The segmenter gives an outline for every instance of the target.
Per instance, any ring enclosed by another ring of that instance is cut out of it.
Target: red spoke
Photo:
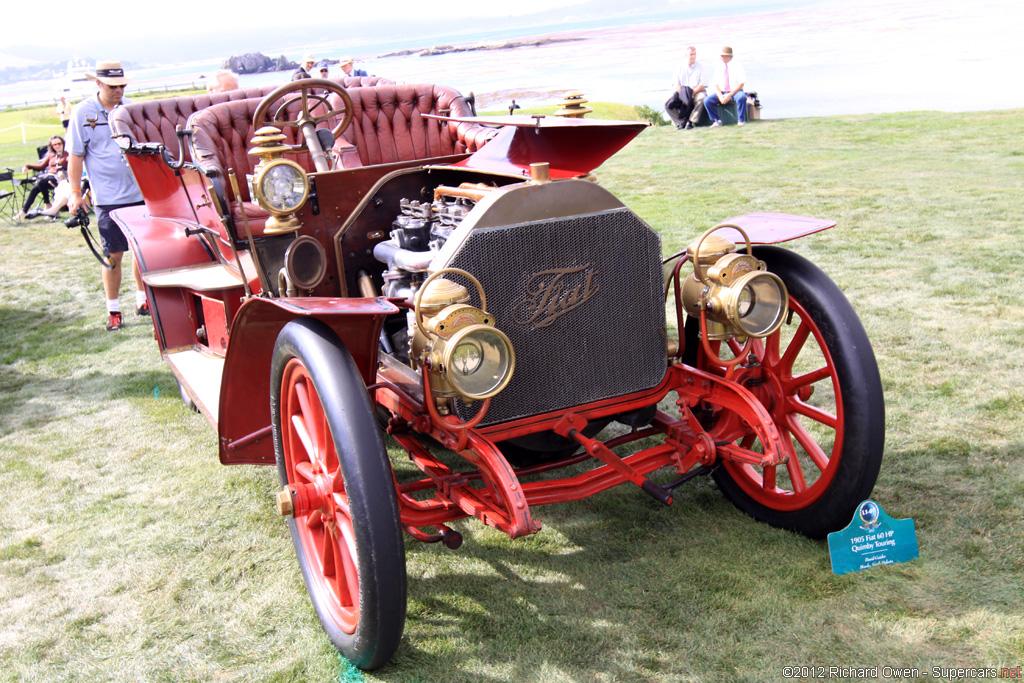
[[[806,483],[800,462],[790,436],[785,435],[780,444],[787,457],[786,469],[791,482],[794,493],[800,493],[806,490]]]
[[[358,575],[354,554],[355,542],[350,518],[338,516],[337,521],[340,535],[337,539],[338,554],[337,558],[342,567],[342,572],[339,573],[338,589],[338,596],[343,608],[357,606],[358,584]],[[344,581],[339,580],[344,576]]]
[[[294,468],[296,473],[311,483],[315,482],[315,475],[311,463],[307,462],[300,462],[295,464]]]
[[[765,348],[762,358],[762,362],[766,365],[774,366],[779,363],[780,353],[781,332],[777,331],[765,339]]]
[[[323,524],[320,512],[318,511],[314,511],[305,519],[305,526],[311,530],[317,530],[322,528]]]
[[[787,427],[803,448],[816,467],[823,473],[829,464],[829,458],[814,438],[804,427],[795,416],[789,415],[787,418]]]
[[[784,354],[780,360],[779,365],[780,371],[785,375],[791,375],[794,363],[810,334],[810,327],[804,323],[802,321],[789,343]]]
[[[302,446],[305,451],[306,458],[311,461],[315,458],[316,453],[315,448],[315,444],[312,439],[301,414],[296,414],[291,417],[292,427]]]
[[[347,499],[345,496],[336,494],[332,497],[337,510],[350,520],[351,517],[351,513]]]
[[[810,385],[827,378],[831,378],[831,368],[826,366],[817,370],[793,377],[790,381],[786,383],[787,391],[794,393],[796,388]]]
[[[306,450],[311,461],[319,454],[319,441],[315,439],[319,436],[315,421],[315,413],[311,404],[310,396],[307,385],[304,377],[302,381],[296,382],[294,386],[295,394],[298,401],[300,410],[299,415],[293,415],[293,423],[297,418],[301,418],[304,423],[305,432],[310,440]]]
[[[729,338],[727,343],[733,354],[734,359],[742,351],[743,347],[735,338]]]
[[[759,338],[753,340],[751,345],[750,352],[754,354],[758,361],[763,363],[766,354],[765,341],[766,340]]]
[[[323,534],[321,547],[322,567],[322,573],[324,577],[334,577],[337,571],[336,562],[336,545],[333,541],[332,536],[332,531],[329,525],[325,525]]]
[[[795,412],[834,429],[838,428],[838,420],[836,416],[821,409],[807,404],[795,399],[790,399],[786,404]]]
[[[762,475],[762,488],[767,492],[772,493],[777,491],[776,476],[776,467],[772,466],[763,468]]]

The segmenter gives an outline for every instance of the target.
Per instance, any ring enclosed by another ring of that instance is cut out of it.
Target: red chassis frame
[[[672,484],[664,487],[646,479],[645,475],[665,467],[673,467],[680,476],[701,465],[710,465],[723,458],[768,468],[785,462],[775,445],[781,438],[769,413],[747,389],[716,376],[679,364],[671,366],[660,384],[649,390],[580,406],[569,412],[550,413],[474,430],[455,418],[439,416],[387,381],[372,386],[377,402],[396,415],[388,430],[428,478],[397,486],[401,518],[406,531],[420,540],[434,541],[442,538],[425,534],[416,527],[432,526],[445,533],[444,523],[470,516],[516,537],[538,532],[541,525],[530,517],[531,506],[583,499],[631,480],[663,503],[670,505]],[[546,430],[576,439],[586,452],[560,461],[513,470],[494,442]],[[603,442],[581,434],[588,421],[656,404],[675,391],[682,418],[678,420],[659,410],[652,426]],[[712,436],[702,428],[690,409],[703,402],[724,408],[735,414],[766,447],[763,455],[723,441],[737,439],[741,434]],[[477,472],[456,472],[436,458],[408,431],[426,433],[477,467]],[[523,483],[521,477],[571,465],[591,457],[604,463],[589,471],[567,478]],[[663,444],[646,448],[624,458],[615,455],[612,448],[661,434],[667,438]],[[437,494],[427,501],[414,498],[412,494],[435,487]]]

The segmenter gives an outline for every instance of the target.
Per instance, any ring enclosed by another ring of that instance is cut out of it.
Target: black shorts
[[[129,250],[128,242],[120,227],[110,215],[111,211],[124,207],[141,205],[143,202],[128,203],[130,204],[96,206],[95,209],[100,239],[103,249],[104,256],[109,256],[114,253],[122,253]]]

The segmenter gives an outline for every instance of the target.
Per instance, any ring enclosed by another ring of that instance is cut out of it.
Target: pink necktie
[[[729,75],[728,68],[728,64],[726,64],[725,67],[725,90],[728,91],[730,90]]]

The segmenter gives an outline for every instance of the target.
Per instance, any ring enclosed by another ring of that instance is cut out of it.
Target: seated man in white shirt
[[[665,108],[677,129],[689,129],[698,124],[703,111],[703,103],[707,93],[707,73],[703,65],[696,61],[696,48],[690,45],[687,49],[687,63],[680,67],[675,80],[675,91],[665,104]]]
[[[710,93],[704,101],[705,107],[712,120],[712,127],[722,126],[722,119],[719,112],[719,105],[725,105],[732,101],[736,102],[738,125],[744,125],[747,119],[747,97],[743,89],[745,82],[745,71],[739,63],[733,62],[733,52],[731,47],[725,45],[721,52],[721,61],[717,67],[711,82]]]

